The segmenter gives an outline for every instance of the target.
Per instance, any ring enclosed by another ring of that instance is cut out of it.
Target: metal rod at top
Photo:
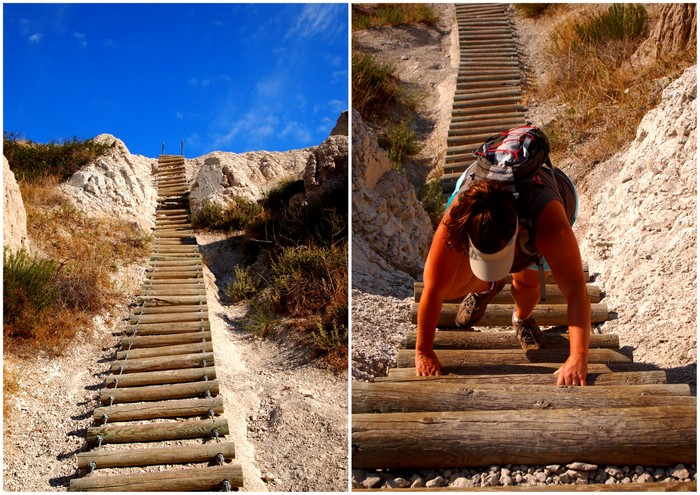
[[[181,138],[181,156],[184,156],[184,138]]]

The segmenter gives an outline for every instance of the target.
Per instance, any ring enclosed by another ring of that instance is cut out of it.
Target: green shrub
[[[192,216],[192,223],[195,228],[207,229],[221,231],[229,231],[241,230],[257,216],[262,213],[262,207],[257,203],[242,197],[235,197],[233,203],[225,207],[209,202],[205,202],[201,209],[197,213]]]
[[[47,144],[36,143],[29,140],[21,140],[18,134],[5,132],[3,143],[3,152],[18,181],[24,180],[33,182],[51,177],[55,177],[62,181],[67,179],[79,169],[107,152],[113,146],[105,143],[98,143],[93,140],[81,140],[76,137],[70,140],[56,142],[52,141]]]
[[[385,26],[394,26],[402,24],[419,23],[430,25],[434,25],[438,22],[439,17],[428,4],[381,4],[369,6],[357,4],[353,6],[353,13],[352,26],[353,30],[375,28]]]
[[[361,52],[355,52],[352,57],[352,105],[365,119],[372,120],[381,115],[386,114],[389,107],[396,102],[399,91],[399,85],[393,65],[378,62],[372,54]]]
[[[543,3],[524,3],[522,4],[514,4],[515,8],[525,16],[530,18],[542,16],[551,4]]]
[[[422,185],[419,191],[418,198],[424,209],[428,214],[434,229],[436,230],[444,214],[446,206],[446,201],[443,196],[443,187],[441,179],[434,179]]]
[[[316,351],[321,354],[332,352],[347,345],[348,337],[348,330],[346,326],[342,325],[332,324],[328,326],[324,326],[322,323],[318,322],[312,333],[313,346]]]
[[[18,330],[25,326],[23,318],[33,314],[39,319],[43,312],[59,301],[60,294],[55,279],[57,264],[52,260],[29,256],[25,249],[14,252],[4,250],[3,265],[3,320],[5,329]],[[26,325],[25,332],[31,335],[30,325]]]
[[[251,332],[260,337],[267,337],[273,334],[278,324],[278,318],[273,307],[272,303],[265,298],[260,298],[251,302],[248,312],[243,321],[243,328],[247,331]]]
[[[388,129],[379,136],[378,141],[379,145],[387,151],[387,154],[394,169],[405,174],[405,169],[403,165],[404,158],[417,154],[421,149],[421,145],[417,139],[415,133],[409,126],[409,121],[403,121],[397,124],[393,123],[389,125]]]
[[[586,21],[574,24],[574,29],[583,44],[598,44],[610,40],[637,40],[646,34],[648,22],[648,15],[643,5],[629,4],[614,4],[609,7],[607,12],[598,15]]]
[[[278,213],[284,210],[288,205],[291,198],[296,195],[304,192],[304,180],[287,179],[282,182],[265,193],[262,203],[262,207],[267,210],[269,210],[273,213]]]
[[[304,246],[293,248],[285,248],[273,263],[271,291],[278,310],[286,313],[293,317],[301,318],[334,313],[333,308],[337,306],[339,297],[347,303],[347,256],[345,248],[335,246],[319,248]]]
[[[225,294],[235,302],[237,302],[251,299],[258,292],[258,288],[248,267],[242,267],[238,265],[234,267],[234,273],[235,279],[227,286]]]

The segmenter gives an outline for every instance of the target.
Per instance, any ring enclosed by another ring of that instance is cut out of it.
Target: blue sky
[[[281,151],[318,145],[328,136],[341,112],[348,108],[348,8],[346,4],[3,4],[3,128],[38,142],[74,137],[85,139],[107,132],[123,140],[131,152],[156,158],[164,141],[166,153],[179,154],[181,137],[185,140],[185,156],[194,157],[216,150],[239,152],[262,150]]]

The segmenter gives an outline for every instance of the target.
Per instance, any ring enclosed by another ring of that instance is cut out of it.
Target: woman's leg
[[[527,268],[520,272],[512,274],[513,281],[511,288],[511,292],[515,301],[515,316],[521,319],[525,319],[531,315],[539,301],[540,295],[540,282],[538,270]]]

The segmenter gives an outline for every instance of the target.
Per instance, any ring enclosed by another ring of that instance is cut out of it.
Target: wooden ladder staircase
[[[504,4],[457,4],[456,10],[460,47],[460,61],[450,126],[448,133],[448,144],[442,178],[444,194],[452,193],[459,175],[473,162],[473,153],[487,138],[510,128],[525,125],[525,108],[522,103],[520,62],[516,43],[513,37],[513,28]]]
[[[547,286],[548,302],[535,310],[535,318],[543,328],[546,338],[546,349],[525,351],[518,346],[513,330],[462,331],[452,329],[458,301],[444,302],[434,346],[446,376],[417,378],[414,367],[415,332],[407,334],[403,348],[398,351],[397,367],[372,383],[354,382],[352,389],[352,442],[353,468],[418,469],[487,467],[491,465],[541,465],[583,462],[599,465],[664,466],[696,463],[696,400],[687,384],[667,384],[665,372],[633,361],[631,351],[620,347],[617,335],[593,333],[590,341],[588,387],[557,387],[553,373],[568,357],[568,334],[560,326],[566,326],[566,304],[554,280],[550,278]],[[513,302],[507,285],[489,306],[479,326],[498,327],[509,325]],[[589,282],[588,293],[591,298],[593,325],[608,320],[608,311],[599,287]],[[682,487],[655,483],[639,490],[694,489],[695,482]],[[417,282],[411,320],[414,324],[423,284]]]
[[[201,260],[196,239],[189,220],[188,188],[185,177],[184,156],[160,155],[157,176],[158,196],[153,251],[137,305],[132,310],[127,329],[119,342],[120,348],[100,396],[101,407],[95,409],[93,415],[96,426],[88,428],[87,440],[92,450],[78,454],[78,469],[89,474],[70,481],[70,491],[162,491],[229,490],[243,485],[242,467],[235,460],[235,444],[221,440],[229,433],[228,421],[222,417],[223,402],[217,381]],[[119,449],[111,444],[144,443],[146,447]],[[145,471],[128,469],[142,466],[159,466]],[[111,469],[119,474],[102,475],[102,469]]]

